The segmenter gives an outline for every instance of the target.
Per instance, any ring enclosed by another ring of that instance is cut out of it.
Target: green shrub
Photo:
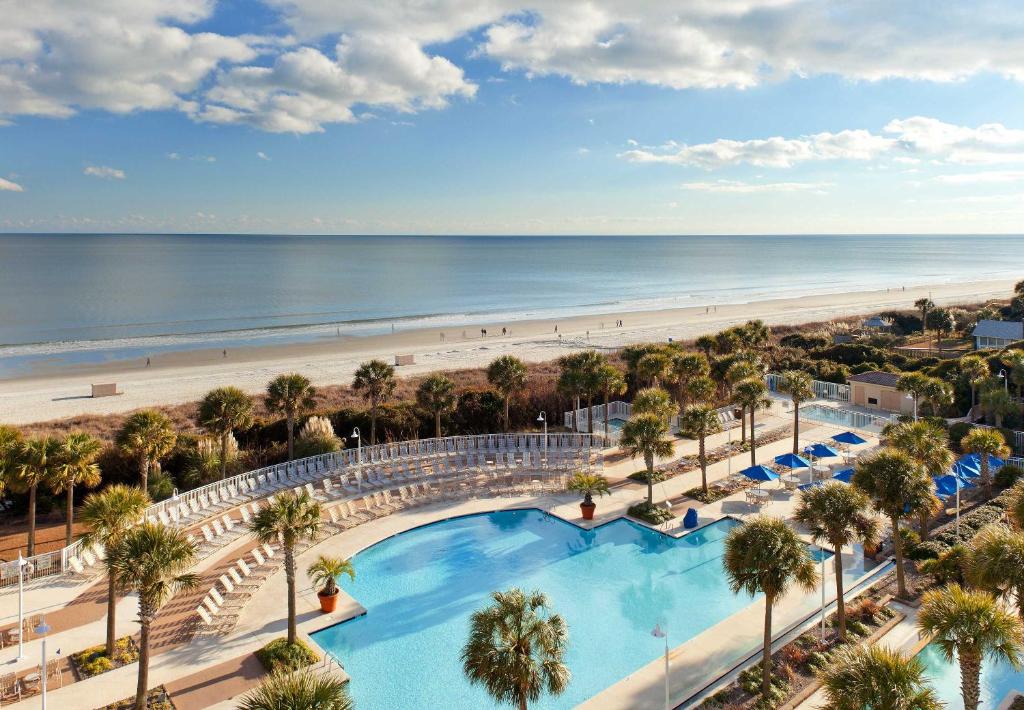
[[[920,571],[932,577],[936,583],[942,585],[954,582],[964,584],[964,562],[967,549],[962,545],[956,545],[945,550],[934,559],[924,560],[920,566]]]
[[[319,656],[300,640],[290,646],[285,638],[273,640],[254,653],[268,671],[272,673],[277,670],[296,670],[319,661]]]
[[[908,552],[908,558],[916,561],[920,561],[938,558],[944,552],[949,549],[949,545],[934,539],[921,543],[916,546],[912,552]]]
[[[973,426],[973,425],[967,422],[958,422],[953,424],[949,428],[949,432],[950,446],[956,451],[961,451],[960,446],[960,442]]]
[[[858,637],[864,637],[869,634],[869,630],[867,626],[859,620],[853,619],[849,619],[847,622],[847,631],[851,634]]]
[[[91,647],[72,655],[71,660],[79,675],[83,679],[92,677],[119,667],[133,663],[138,660],[138,650],[133,640],[128,636],[115,640],[113,659],[107,656],[105,643]]]
[[[641,470],[628,475],[628,479],[646,484],[648,481],[648,475],[646,470]],[[659,483],[668,479],[667,475],[664,471],[655,470],[652,477],[652,483]]]
[[[628,510],[628,515],[653,525],[661,524],[675,517],[673,513],[668,509],[654,505],[650,505],[646,501],[632,506]]]
[[[294,458],[304,458],[334,452],[340,450],[341,446],[340,440],[336,437],[299,437],[294,442]]]
[[[995,485],[1000,488],[1009,488],[1024,475],[1024,469],[1018,466],[1011,464],[1006,464],[995,473],[994,480]]]
[[[706,504],[715,502],[731,495],[729,491],[717,486],[710,486],[706,495],[700,486],[686,490],[683,495],[690,498]]]

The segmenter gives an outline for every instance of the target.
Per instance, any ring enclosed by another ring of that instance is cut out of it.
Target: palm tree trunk
[[[836,594],[837,615],[839,630],[839,637],[842,642],[846,639],[846,616],[843,581],[841,551],[842,545],[840,541],[831,541],[834,553],[834,564],[836,580]]]
[[[107,657],[112,659],[114,654],[114,648],[116,637],[116,588],[114,576],[108,571],[108,589],[107,612],[106,649]]]
[[[961,687],[965,710],[977,710],[980,698],[980,680],[981,658],[980,654],[973,652],[964,652],[964,649],[958,649],[961,674]]]
[[[518,703],[519,710],[528,710],[527,701],[527,697],[525,692],[521,691],[519,694]]]
[[[135,710],[146,710],[147,704],[150,646],[150,627],[152,619],[152,614],[148,609],[148,604],[144,602],[140,614],[140,647],[138,677],[138,681],[135,705]]]
[[[1017,601],[1018,610],[1018,614],[1021,619],[1024,620],[1024,585],[1019,585],[1015,590],[1016,597]]]
[[[918,533],[922,542],[927,541],[929,537],[929,528],[931,513],[928,508],[924,508],[919,512],[918,527]]]
[[[762,662],[762,696],[765,700],[770,697],[771,677],[771,656],[772,634],[772,609],[774,598],[769,595],[765,595],[765,611],[764,632]]]
[[[221,480],[224,480],[226,476],[227,455],[228,445],[228,437],[230,433],[230,430],[226,430],[221,437]]]
[[[793,447],[793,455],[799,455],[799,400],[793,399],[794,411],[794,424]]]
[[[644,458],[647,471],[647,501],[649,506],[653,506],[653,487],[654,465],[654,456],[650,453],[645,453]]]
[[[987,499],[992,497],[992,483],[988,458],[989,454],[984,452],[980,454],[981,458],[981,476],[984,493]]]
[[[150,461],[147,454],[143,454],[140,459],[140,487],[143,492],[148,493],[148,481],[150,465]]]
[[[293,415],[289,414],[286,419],[287,423],[287,450],[288,460],[291,461],[294,456],[294,419]]]
[[[72,543],[73,527],[73,484],[69,483],[66,493],[66,540],[65,547],[70,547]]]
[[[376,445],[376,432],[377,410],[377,404],[375,400],[371,402],[371,445]]]
[[[706,468],[707,464],[705,450],[705,435],[702,430],[699,437],[699,460],[701,468],[702,482],[702,490],[706,497],[708,493],[707,476]]]
[[[592,402],[592,396],[588,394],[587,399],[587,430],[589,434],[593,434],[593,425]]]
[[[37,485],[32,485],[29,490],[29,498],[28,517],[29,525],[27,545],[27,556],[30,557],[34,556],[36,524],[36,507]]]
[[[510,396],[506,394],[505,399],[504,427],[506,433],[510,428]]]
[[[746,418],[745,420],[746,408],[742,406],[740,407],[741,411],[741,444],[746,442],[747,438],[746,431]]]
[[[441,410],[435,410],[435,438],[441,438],[442,434],[441,427]]]
[[[294,552],[292,546],[286,545],[284,550],[288,599],[288,626],[287,639],[289,646],[296,643],[296,600],[295,577]]]
[[[899,529],[899,518],[895,517],[891,517],[896,565],[897,581],[897,589],[898,597],[904,599],[908,597],[906,587],[904,565],[902,540]]]
[[[755,427],[755,407],[750,407],[750,442],[751,466],[756,466],[756,444],[754,431]]]

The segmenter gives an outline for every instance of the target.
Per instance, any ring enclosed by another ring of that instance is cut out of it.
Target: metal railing
[[[816,397],[833,401],[850,402],[850,385],[814,380],[812,380],[812,387]],[[767,373],[764,378],[769,390],[773,392],[781,392],[780,388],[783,377],[781,374],[773,373]]]
[[[583,453],[587,462],[601,447],[590,434],[571,433],[532,434],[486,434],[424,439],[374,445],[323,454],[246,472],[178,494],[148,507],[142,519],[157,521],[182,505],[195,504],[204,509],[208,500],[231,500],[250,482],[262,475],[274,474],[276,480],[281,473],[288,478],[304,477],[303,482],[327,477],[351,467],[397,463],[450,454],[518,452],[555,452],[570,451]],[[87,549],[80,538],[67,547],[25,558],[25,579],[29,580],[63,574],[74,570],[75,566],[90,567],[99,556],[95,550]],[[18,584],[18,562],[0,562],[0,589]],[[210,516],[224,511],[212,510]]]
[[[631,416],[632,405],[624,401],[613,401],[608,403],[607,410],[603,403],[590,407],[590,420],[587,415],[588,411],[586,407],[564,413],[564,424],[566,428],[576,432],[589,433],[588,426],[589,421],[602,424],[611,419],[619,419],[626,420]],[[604,433],[600,431],[596,433]]]
[[[880,433],[884,427],[898,419],[898,415],[882,416],[846,409],[819,405],[812,404],[800,406],[800,418],[816,422],[822,422],[848,428],[860,429],[876,433]]]

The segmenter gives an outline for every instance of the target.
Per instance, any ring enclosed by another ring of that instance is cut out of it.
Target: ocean
[[[26,373],[37,363],[85,363],[138,357],[163,351],[296,342],[343,335],[366,335],[416,327],[480,323],[753,301],[803,295],[1024,276],[1024,236],[873,236],[481,237],[206,235],[0,234],[0,377]]]

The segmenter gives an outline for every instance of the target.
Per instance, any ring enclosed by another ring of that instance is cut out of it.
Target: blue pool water
[[[726,518],[678,540],[622,519],[588,531],[533,509],[473,515],[418,528],[379,543],[355,556],[356,582],[344,586],[367,610],[367,615],[313,634],[316,642],[339,658],[352,677],[351,687],[357,707],[366,710],[390,708],[494,708],[482,690],[469,684],[463,677],[459,655],[467,634],[469,614],[487,603],[490,591],[518,587],[545,591],[554,610],[567,620],[570,640],[567,662],[574,677],[567,691],[558,698],[546,697],[530,708],[571,708],[660,656],[663,642],[649,635],[656,622],[668,628],[673,647],[751,604],[752,597],[730,593],[721,563],[726,535],[739,522]]]
[[[801,418],[835,425],[846,428],[853,428],[880,433],[886,422],[885,417],[881,415],[870,415],[856,411],[813,404],[799,408]]]
[[[940,698],[949,710],[964,709],[960,686],[960,674],[959,665],[948,663],[939,648],[931,643],[920,652],[919,657],[925,663],[927,677]],[[1001,701],[1012,690],[1024,691],[1024,671],[1016,671],[1006,663],[996,662],[986,659],[982,665],[980,708],[995,709]]]

